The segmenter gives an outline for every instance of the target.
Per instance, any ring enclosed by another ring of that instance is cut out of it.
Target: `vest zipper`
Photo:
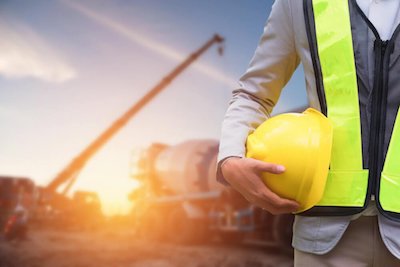
[[[384,153],[384,145],[386,126],[387,97],[388,93],[388,84],[389,66],[389,62],[390,56],[394,49],[394,40],[396,37],[399,29],[396,29],[395,33],[389,41],[386,41],[385,49],[383,52],[382,64],[380,72],[380,86],[381,92],[378,96],[378,104],[376,109],[379,109],[379,120],[377,126],[379,125],[378,131],[378,135],[377,140],[375,144],[376,148],[374,156],[375,158],[375,168],[372,178],[375,177],[373,187],[377,206],[380,211],[383,215],[388,216],[388,213],[384,211],[380,204],[379,198],[380,184],[382,172],[386,156]],[[399,221],[399,218],[395,216],[392,217]]]
[[[370,198],[371,196],[376,194],[377,180],[380,175],[381,155],[382,145],[381,141],[383,136],[382,129],[384,132],[385,126],[385,117],[383,117],[383,108],[385,108],[383,96],[385,88],[384,87],[384,74],[383,67],[385,63],[385,56],[388,44],[388,41],[383,41],[379,38],[377,38],[374,43],[375,64],[374,75],[374,84],[372,96],[372,108],[371,112],[372,114],[370,130],[369,156],[369,185],[367,197]]]

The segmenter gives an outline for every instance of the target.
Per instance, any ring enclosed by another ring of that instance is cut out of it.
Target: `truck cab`
[[[0,176],[0,232],[1,236],[4,233],[6,225],[10,218],[18,211],[24,208],[27,218],[32,213],[36,206],[37,201],[38,197],[38,192],[34,182],[30,178],[22,177]]]

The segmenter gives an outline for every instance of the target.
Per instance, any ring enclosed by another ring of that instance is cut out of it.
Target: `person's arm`
[[[276,173],[282,172],[284,168],[276,165],[251,159],[245,158],[245,143],[248,135],[270,116],[273,108],[277,102],[282,89],[289,80],[299,63],[299,58],[296,52],[291,12],[288,0],[277,0],[274,4],[269,18],[265,26],[264,31],[254,55],[245,74],[240,79],[240,88],[233,91],[233,96],[231,100],[222,125],[218,161],[217,179],[221,182],[232,186],[251,202],[274,213],[285,213],[295,211],[298,206],[294,201],[283,199],[272,192],[263,184],[260,178],[260,172],[266,171]],[[293,12],[302,12],[300,9]]]

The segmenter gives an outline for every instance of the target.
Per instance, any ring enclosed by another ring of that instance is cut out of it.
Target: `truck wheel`
[[[200,222],[193,219],[188,218],[188,217],[183,209],[179,207],[175,208],[169,213],[167,223],[167,239],[172,242],[178,244],[191,244],[200,242],[202,238],[206,235],[204,234],[205,230],[205,224]]]

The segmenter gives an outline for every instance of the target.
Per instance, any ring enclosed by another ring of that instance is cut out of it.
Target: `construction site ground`
[[[28,240],[7,242],[0,240],[0,267],[107,267],[270,267],[284,267],[293,266],[292,255],[290,251],[282,251],[278,248],[271,245],[258,245],[247,242],[243,245],[223,244],[217,240],[211,240],[205,244],[189,245],[176,245],[165,243],[147,241],[138,237],[128,229],[104,229],[93,231],[73,230],[63,231],[55,229],[34,228],[30,230]]]

